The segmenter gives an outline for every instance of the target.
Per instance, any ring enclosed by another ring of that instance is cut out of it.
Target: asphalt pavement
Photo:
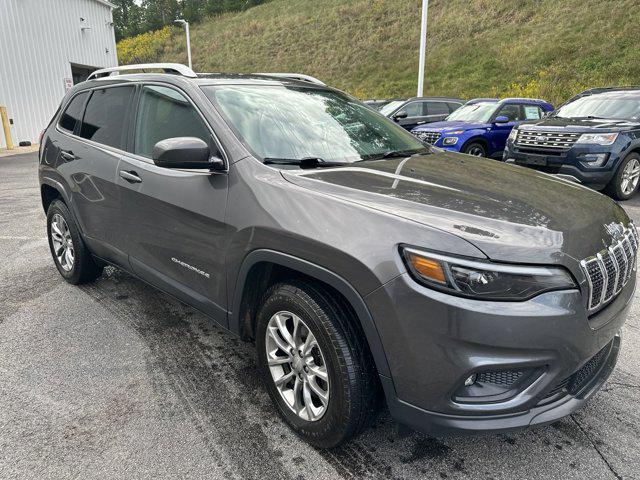
[[[35,153],[0,158],[0,479],[176,478],[303,479],[330,478],[542,479],[601,479],[640,478],[640,302],[635,303],[623,331],[623,345],[619,363],[609,382],[581,411],[553,425],[510,433],[467,437],[432,438],[423,434],[399,432],[387,413],[383,413],[374,427],[346,446],[330,451],[317,450],[301,441],[281,422],[257,376],[254,347],[218,328],[203,315],[118,270],[109,267],[97,282],[79,287],[66,284],[55,269],[48,248],[38,186]],[[636,223],[640,223],[640,197],[623,204]]]

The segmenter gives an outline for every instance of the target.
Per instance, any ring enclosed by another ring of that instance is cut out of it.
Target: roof
[[[106,0],[92,0],[95,1],[111,8],[115,8],[115,5],[110,2]]]
[[[478,103],[519,103],[538,104],[542,103],[547,104],[551,104],[544,100],[540,99],[517,97],[510,97],[508,98],[499,99],[497,98],[478,98],[470,100],[466,103],[470,105]]]

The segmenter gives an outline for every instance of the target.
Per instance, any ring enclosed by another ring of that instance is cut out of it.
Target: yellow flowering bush
[[[161,29],[144,33],[139,35],[121,40],[117,45],[118,61],[120,65],[139,63],[157,62],[161,56],[166,46],[170,44],[173,33],[171,27],[167,26]]]

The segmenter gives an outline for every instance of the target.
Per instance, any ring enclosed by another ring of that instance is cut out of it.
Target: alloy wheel
[[[52,218],[50,228],[50,233],[55,256],[63,270],[67,271],[71,271],[73,268],[75,260],[75,251],[69,228],[63,216],[56,213]]]
[[[268,365],[273,380],[277,389],[285,403],[297,416],[306,421],[317,421],[323,416],[327,409],[329,401],[330,389],[328,374],[323,354],[315,337],[303,320],[299,316],[287,311],[280,311],[272,316],[267,325],[265,345]]]
[[[484,156],[484,152],[483,148],[477,145],[473,145],[467,152],[467,154],[480,157]]]
[[[624,195],[629,195],[634,192],[638,184],[640,177],[640,162],[637,158],[632,158],[626,165],[622,173],[621,182],[621,190]]]

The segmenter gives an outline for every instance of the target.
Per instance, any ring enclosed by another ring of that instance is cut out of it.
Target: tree
[[[114,26],[116,41],[142,33],[142,8],[135,3],[134,0],[113,0],[112,2],[115,6],[113,12]]]

